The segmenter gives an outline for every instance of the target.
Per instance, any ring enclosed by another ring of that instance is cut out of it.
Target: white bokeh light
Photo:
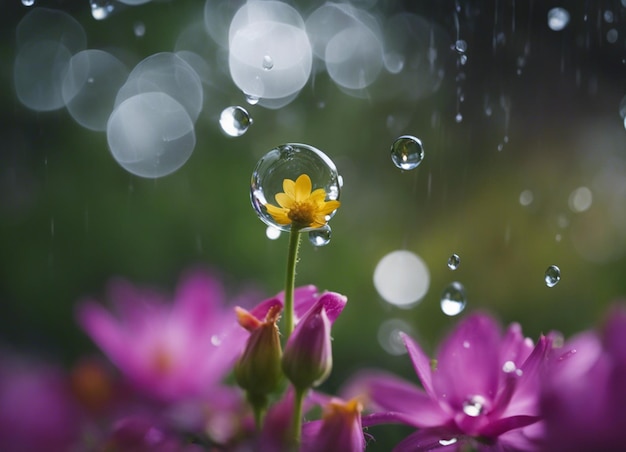
[[[406,250],[396,250],[386,255],[378,262],[373,275],[373,279],[374,285],[380,296],[389,303],[401,307],[409,307],[414,305],[422,299],[428,291],[430,283],[430,274],[428,268],[423,260],[414,253]]]

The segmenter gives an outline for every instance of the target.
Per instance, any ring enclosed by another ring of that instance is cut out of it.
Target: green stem
[[[302,390],[294,387],[294,407],[290,438],[292,442],[292,450],[296,451],[300,449],[299,448],[301,440],[302,418],[302,414],[303,402],[306,390]]]
[[[284,304],[285,308],[285,338],[288,339],[294,328],[294,323],[295,319],[294,312],[294,292],[296,269],[300,239],[300,229],[296,228],[292,225],[290,232],[286,275],[285,296]]]

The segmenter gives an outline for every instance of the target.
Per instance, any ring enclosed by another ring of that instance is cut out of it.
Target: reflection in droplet
[[[460,257],[455,253],[449,257],[447,264],[449,269],[452,270],[456,270],[458,267],[460,263]]]
[[[404,333],[412,337],[412,328],[408,323],[400,319],[389,319],[380,324],[377,335],[378,341],[382,348],[388,353],[392,355],[399,355],[406,354],[407,352],[401,333]]]
[[[34,5],[35,4],[35,0],[22,0],[22,4],[25,6],[29,7]]]
[[[312,184],[312,190],[323,189],[326,194],[326,201],[339,199],[340,195],[339,175],[334,163],[326,154],[310,145],[295,143],[290,143],[276,147],[264,155],[258,162],[252,174],[251,191],[251,202],[260,219],[265,223],[284,231],[290,231],[290,225],[278,224],[275,220],[267,211],[265,205],[269,203],[275,205],[279,205],[275,199],[276,194],[284,192],[283,182],[286,178],[295,181],[301,174],[306,174],[310,177]],[[336,211],[329,214],[328,219],[334,215]]]
[[[448,286],[443,292],[440,301],[440,306],[443,313],[449,316],[455,316],[462,312],[465,308],[467,301],[464,286],[460,283],[455,281]]]
[[[477,417],[483,413],[484,408],[486,401],[482,396],[478,395],[474,395],[467,400],[463,402],[463,412],[467,415],[473,417]]]
[[[391,157],[394,164],[397,168],[404,170],[411,170],[416,168],[423,161],[425,153],[421,142],[418,138],[408,135],[404,135],[395,140],[391,147]]]
[[[378,263],[374,271],[373,278],[374,285],[377,291],[382,298],[389,303],[401,307],[410,307],[422,300],[428,290],[430,282],[430,274],[428,268],[423,260],[415,254],[407,250],[396,250],[384,256]]]
[[[455,438],[452,438],[448,439],[441,439],[439,440],[439,444],[443,446],[446,446],[455,444],[457,441],[457,439]]]
[[[547,269],[545,273],[544,279],[546,286],[550,288],[555,286],[560,280],[561,276],[559,267],[555,265],[550,265]]]
[[[320,247],[328,245],[330,243],[332,230],[329,225],[325,225],[325,226],[311,230],[308,234],[309,240],[312,245],[316,247]]]
[[[266,229],[266,237],[271,240],[275,240],[279,238],[282,232],[281,230],[273,226],[268,225]]]
[[[457,40],[454,46],[454,49],[457,53],[462,54],[466,52],[467,48],[467,42],[464,40]]]
[[[559,31],[563,29],[568,25],[570,18],[569,12],[561,7],[556,7],[549,10],[548,15],[548,24],[549,28],[555,31]]]
[[[231,137],[237,137],[245,134],[249,127],[253,122],[253,121],[248,112],[243,108],[239,106],[229,106],[222,111],[219,121],[222,131],[227,135]]]

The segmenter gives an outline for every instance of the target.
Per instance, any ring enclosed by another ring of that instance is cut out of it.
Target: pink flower
[[[217,280],[204,271],[195,270],[185,274],[181,279],[172,303],[167,303],[163,295],[147,288],[137,288],[124,281],[114,281],[109,288],[109,296],[117,313],[117,318],[99,304],[89,299],[78,307],[78,319],[81,326],[139,392],[161,401],[174,402],[205,395],[218,386],[231,370],[245,343],[248,334],[238,325],[232,308],[226,305],[223,289]]]
[[[369,396],[373,413],[362,420],[365,426],[386,423],[402,423],[419,429],[396,446],[396,451],[459,450],[467,444],[479,451],[512,450],[534,450],[535,444],[532,436],[540,418],[538,403],[540,373],[551,345],[551,339],[542,336],[537,345],[533,347],[532,340],[523,338],[519,324],[512,324],[503,336],[495,320],[486,315],[474,314],[463,320],[441,345],[436,359],[431,362],[416,342],[404,335],[404,341],[423,389],[397,377],[381,372],[368,372],[356,377],[349,387],[349,393],[364,393]]]
[[[604,328],[600,334],[590,331],[582,333],[571,339],[550,362],[550,370],[543,392],[541,405],[545,416],[546,433],[547,437],[545,450],[590,451],[622,451],[626,442],[626,306],[620,305],[611,310]]]
[[[323,416],[321,420],[308,422],[303,425],[301,452],[331,451],[354,452],[360,452],[364,450],[366,445],[362,428],[361,417],[362,405],[356,398],[349,401],[344,401],[338,398],[332,398],[323,408]]]

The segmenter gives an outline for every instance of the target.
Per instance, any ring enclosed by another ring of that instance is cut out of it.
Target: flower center
[[[315,214],[317,210],[317,206],[312,203],[304,201],[306,202],[296,202],[293,206],[289,211],[287,215],[294,225],[298,227],[306,227],[311,225],[315,220]]]

